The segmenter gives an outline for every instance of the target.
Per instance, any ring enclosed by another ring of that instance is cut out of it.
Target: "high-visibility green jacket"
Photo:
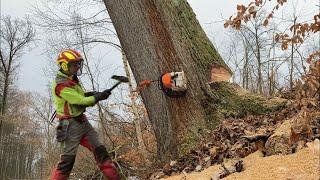
[[[95,100],[94,96],[85,97],[84,92],[84,91],[81,86],[77,77],[75,76],[68,76],[65,74],[59,71],[56,76],[56,78],[52,85],[52,90],[53,98],[57,114],[58,119],[67,119],[72,117],[76,117],[82,114],[87,106],[92,106],[95,104]]]

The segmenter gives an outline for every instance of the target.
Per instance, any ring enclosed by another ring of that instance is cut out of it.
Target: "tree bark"
[[[248,47],[247,42],[243,40],[244,50],[245,50],[244,55],[244,59],[243,74],[243,78],[242,87],[246,89],[250,88],[248,87],[249,85],[248,86],[249,82],[249,58]]]
[[[142,91],[141,95],[146,108],[155,133],[158,147],[158,155],[160,160],[165,161],[176,157],[181,144],[183,143],[186,133],[192,133],[204,128],[206,124],[205,103],[204,103],[210,94],[210,90],[207,83],[210,79],[210,71],[213,64],[220,65],[230,71],[202,29],[193,12],[186,0],[139,0],[135,1],[127,0],[104,0],[106,7],[115,27],[122,46],[137,82],[147,79],[152,80],[156,80],[164,73],[176,71],[184,71],[187,77],[188,89],[186,97],[175,99],[169,98],[162,93],[155,84]]]
[[[1,99],[0,114],[4,115],[7,110],[8,96],[10,92],[10,85],[12,85],[11,79],[15,72],[15,71],[19,64],[15,63],[22,54],[24,49],[28,46],[29,43],[33,41],[35,34],[35,32],[29,20],[23,21],[16,19],[12,21],[10,16],[7,16],[1,19],[1,24],[0,33],[1,35],[0,39],[1,43],[0,52],[0,72],[3,76],[4,80],[3,84],[1,84],[3,90]],[[0,129],[2,123],[0,121]]]
[[[261,94],[263,94],[263,87],[262,70],[262,63],[260,51],[261,50],[260,47],[260,43],[258,35],[258,27],[255,27],[255,37],[256,47],[257,55],[258,71],[258,92]]]
[[[294,79],[293,81],[294,77],[293,79],[294,74],[293,76],[294,72],[294,43],[292,43],[291,46],[291,55],[290,62],[289,75],[289,79],[290,91],[293,91],[293,86],[294,84],[293,85],[294,81],[293,83]],[[293,34],[296,34],[296,25],[295,27],[297,18],[294,13],[293,18],[294,16],[293,29]]]
[[[141,154],[144,159],[144,163],[148,163],[148,158],[149,154],[146,147],[144,143],[142,130],[141,126],[141,122],[139,117],[138,106],[136,102],[136,96],[134,92],[132,91],[134,90],[133,87],[131,80],[130,70],[129,68],[128,61],[123,51],[122,53],[122,57],[125,71],[126,75],[129,79],[129,83],[128,84],[130,93],[131,105],[133,116],[134,114],[133,120],[135,127],[138,144],[139,153]]]
[[[10,78],[10,74],[9,72],[5,72],[4,79],[5,77],[3,88],[3,95],[1,101],[2,105],[1,103],[1,110],[0,114],[3,115],[5,114],[6,110],[7,99],[9,88],[10,83],[11,85]],[[8,70],[11,70],[11,63],[12,61],[10,57],[8,68]]]

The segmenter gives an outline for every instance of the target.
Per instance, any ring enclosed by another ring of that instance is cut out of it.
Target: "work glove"
[[[109,89],[107,89],[102,92],[98,92],[92,96],[96,97],[95,98],[96,103],[102,100],[104,100],[108,98],[111,94],[111,90]]]
[[[84,95],[86,97],[93,96],[101,92],[91,91],[89,92],[85,92]],[[76,105],[74,106],[78,109],[84,109],[84,111],[87,107],[94,106],[92,105]],[[97,102],[96,100],[95,104]]]

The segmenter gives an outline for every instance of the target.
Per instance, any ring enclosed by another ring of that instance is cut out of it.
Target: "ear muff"
[[[67,63],[63,62],[61,62],[60,67],[61,67],[63,71],[68,71],[68,67]]]

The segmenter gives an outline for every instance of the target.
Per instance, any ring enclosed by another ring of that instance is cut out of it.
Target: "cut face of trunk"
[[[211,69],[214,64],[222,67],[230,73],[230,69],[226,65],[205,34],[186,0],[158,1],[160,0],[140,0],[136,1],[128,0],[105,0],[104,2],[117,32],[121,44],[127,57],[135,78],[139,82],[146,79],[151,80],[157,80],[163,73],[184,71],[187,79],[187,87],[188,89],[186,97],[174,99],[165,96],[155,83],[142,91],[141,94],[156,136],[158,147],[158,154],[160,159],[165,161],[176,156],[188,134],[195,132],[206,127],[206,118],[203,101],[207,100],[210,89],[207,83],[211,80]]]
[[[220,67],[216,65],[213,65],[211,71],[211,81],[209,82],[214,82],[229,81],[231,77],[232,74],[226,69],[224,68],[226,67]]]

